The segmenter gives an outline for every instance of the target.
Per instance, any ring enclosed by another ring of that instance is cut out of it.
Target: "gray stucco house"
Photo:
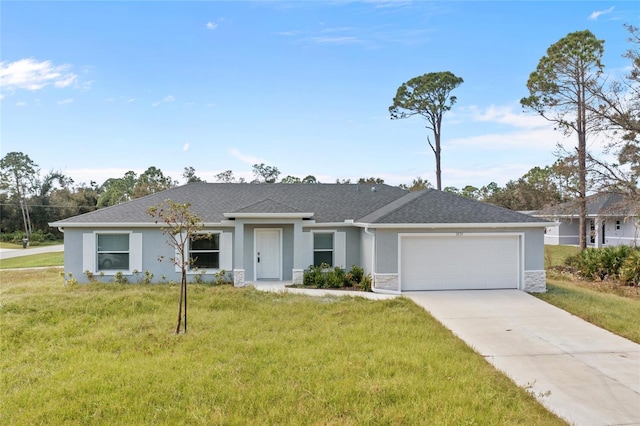
[[[129,275],[136,271],[149,271],[157,277],[179,280],[179,273],[171,262],[158,262],[158,256],[175,257],[161,228],[147,212],[148,207],[157,205],[168,199],[181,203],[191,202],[191,210],[202,219],[211,238],[191,242],[189,251],[197,260],[195,266],[209,275],[225,269],[237,287],[261,280],[276,280],[301,283],[304,269],[323,262],[347,269],[357,264],[373,277],[373,291],[396,293],[419,290],[514,288],[532,292],[546,291],[543,240],[548,221],[432,189],[414,192],[386,185],[344,184],[256,184],[192,183],[128,202],[52,223],[64,232],[65,271],[83,282],[86,270],[105,280],[118,272]]]
[[[624,245],[636,246],[640,245],[640,236],[638,218],[638,212],[640,208],[637,203],[621,194],[610,192],[604,192],[591,195],[586,198],[587,216],[586,230],[585,231],[587,246],[597,248],[602,247]],[[537,217],[558,222],[558,226],[548,228],[545,232],[544,244],[555,245],[579,245],[579,212],[577,202],[572,201],[545,208],[533,214]]]

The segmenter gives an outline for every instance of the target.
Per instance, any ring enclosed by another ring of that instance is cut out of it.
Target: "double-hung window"
[[[98,271],[119,270],[129,270],[130,258],[130,234],[105,233],[107,234],[97,234],[97,255]]]
[[[319,266],[324,263],[333,266],[334,262],[334,233],[325,233],[317,232],[313,234],[313,266]]]
[[[220,265],[220,233],[212,233],[205,235],[199,235],[189,241],[189,249],[190,269],[202,269],[206,268],[215,269],[219,269]]]

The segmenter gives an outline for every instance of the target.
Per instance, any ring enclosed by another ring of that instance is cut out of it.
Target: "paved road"
[[[0,248],[0,260],[5,259],[23,256],[42,253],[55,252],[60,252],[64,251],[64,245],[54,245],[50,246],[29,247],[25,249],[12,249]]]

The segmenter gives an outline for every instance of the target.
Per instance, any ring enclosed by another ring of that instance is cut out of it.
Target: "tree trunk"
[[[585,250],[587,245],[586,238],[587,227],[586,219],[587,215],[586,206],[586,176],[587,172],[586,165],[586,141],[587,123],[585,97],[586,84],[584,81],[584,75],[581,75],[580,88],[578,92],[577,109],[578,157],[578,171],[579,213],[579,221],[580,235],[579,242],[580,250]]]
[[[32,229],[32,225],[30,217],[29,208],[25,199],[24,205],[26,214],[27,223],[28,227],[27,236],[28,239],[32,239],[31,238],[33,232]]]
[[[179,334],[180,332],[181,323],[182,319],[183,297],[183,282],[185,281],[186,273],[183,266],[182,275],[180,289],[179,303],[179,307],[177,323],[175,334]]]
[[[186,335],[187,331],[187,282],[186,277],[185,275],[184,284],[184,332]]]
[[[586,249],[587,245],[587,220],[586,197],[586,138],[584,134],[579,134],[578,157],[578,173],[579,183],[578,187],[579,197],[578,201],[579,203],[579,233],[580,231],[579,244],[580,250]]]
[[[436,154],[436,173],[437,189],[441,191],[442,189],[441,168],[441,163],[440,159],[441,159],[440,151],[438,148],[438,152]]]
[[[26,213],[25,208],[25,201],[21,198],[19,201],[25,230],[25,234],[26,238],[30,238],[29,231],[29,227]]]
[[[437,190],[442,190],[441,165],[441,153],[440,134],[438,130],[434,130],[434,137],[435,147],[430,143],[435,156],[436,164],[436,182]]]

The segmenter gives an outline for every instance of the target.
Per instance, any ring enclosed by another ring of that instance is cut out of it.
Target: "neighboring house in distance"
[[[587,197],[587,218],[586,241],[588,247],[601,247],[623,245],[637,246],[640,242],[640,235],[638,227],[638,205],[627,199],[622,194],[606,192],[592,195]],[[578,206],[575,200],[546,208],[532,214],[535,216],[552,221],[559,222],[559,226],[547,228],[545,235],[545,244],[556,245],[579,245],[579,219]]]
[[[220,270],[227,270],[236,287],[262,280],[275,280],[302,283],[304,269],[323,263],[347,269],[357,264],[373,277],[373,291],[394,293],[417,290],[514,288],[533,292],[547,290],[544,266],[544,231],[549,223],[534,217],[432,189],[416,192],[382,184],[248,184],[192,183],[128,202],[52,223],[64,231],[65,271],[81,281],[86,281],[85,270],[104,281],[119,272],[125,275],[146,271],[169,280],[179,280],[180,273],[171,262],[158,262],[159,255],[168,258],[175,256],[162,231],[147,212],[148,207],[157,205],[168,199],[178,203],[191,203],[191,211],[201,218],[211,238],[193,241],[188,249],[191,258],[196,259],[190,274],[206,269],[205,279]]]

